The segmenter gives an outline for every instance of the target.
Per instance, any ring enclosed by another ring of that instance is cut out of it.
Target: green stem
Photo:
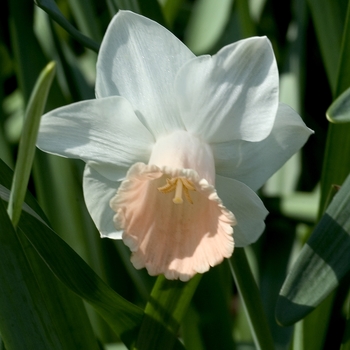
[[[259,291],[251,271],[245,252],[243,248],[235,248],[234,253],[229,261],[230,268],[236,284],[249,324],[256,349],[266,350],[270,350],[274,349],[274,344],[263,308]]]
[[[100,44],[91,39],[80,32],[69,22],[67,20],[63,15],[56,4],[54,0],[35,0],[36,5],[40,7],[43,10],[57,23],[64,29],[74,38],[78,41],[84,46],[96,52],[100,51],[99,50]]]
[[[154,286],[144,312],[144,316],[136,344],[134,349],[141,350],[157,350],[165,349],[170,350],[174,348],[178,349],[182,348],[179,343],[176,343],[178,331],[183,317],[188,308],[189,304],[201,278],[200,273],[187,282],[183,282],[178,280],[174,281],[167,280],[163,275],[159,276]]]

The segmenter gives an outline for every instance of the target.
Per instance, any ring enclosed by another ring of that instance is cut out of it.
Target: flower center
[[[195,187],[191,181],[183,177],[177,177],[175,178],[166,178],[167,184],[163,186],[158,188],[158,190],[162,193],[169,193],[173,191],[175,191],[175,195],[172,201],[176,204],[183,204],[182,193],[184,193],[185,197],[189,203],[193,204],[189,191],[196,191]]]

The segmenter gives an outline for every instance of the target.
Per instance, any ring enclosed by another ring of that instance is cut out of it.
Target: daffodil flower
[[[239,41],[223,48],[217,54],[196,57],[186,46],[164,27],[142,16],[126,11],[120,11],[110,23],[102,43],[97,63],[96,99],[72,104],[52,111],[43,116],[37,146],[47,152],[66,157],[83,159],[86,163],[83,184],[86,205],[102,237],[122,239],[132,252],[131,260],[136,269],[146,267],[150,275],[164,274],[168,279],[187,280],[197,273],[202,273],[230,257],[235,246],[241,247],[256,241],[263,231],[267,211],[255,191],[305,143],[311,132],[292,109],[278,101],[279,88],[277,67],[271,45],[267,37],[255,37]]]

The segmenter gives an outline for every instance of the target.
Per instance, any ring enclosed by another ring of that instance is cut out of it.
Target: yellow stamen
[[[185,178],[179,178],[174,178],[168,179],[170,178],[166,178],[167,184],[163,186],[158,188],[158,190],[162,193],[169,193],[173,191],[175,191],[175,195],[172,201],[176,204],[182,204],[183,202],[182,196],[182,192],[184,192],[185,197],[188,202],[192,204],[193,204],[189,191],[195,191],[195,188],[192,182]]]
[[[169,193],[175,190],[176,186],[176,178],[171,179],[167,178],[167,180],[166,178],[167,184],[163,186],[158,188],[159,191],[163,193]]]

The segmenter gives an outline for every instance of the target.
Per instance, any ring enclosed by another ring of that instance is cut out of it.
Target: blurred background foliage
[[[303,325],[284,327],[278,325],[275,318],[275,307],[280,289],[292,264],[317,221],[321,194],[330,191],[328,186],[325,191],[319,186],[324,165],[328,125],[324,114],[332,102],[350,83],[350,76],[339,87],[338,66],[348,4],[347,0],[308,0],[221,0],[217,1],[205,0],[65,0],[51,1],[10,0],[2,4],[0,30],[0,157],[10,168],[14,168],[24,117],[24,112],[39,73],[50,60],[57,62],[56,77],[52,85],[46,106],[48,110],[77,101],[94,98],[95,67],[98,48],[109,22],[118,9],[127,9],[147,16],[166,26],[196,54],[213,54],[225,45],[249,36],[266,35],[272,43],[280,73],[280,99],[294,108],[315,132],[301,152],[293,157],[261,190],[260,194],[270,213],[266,221],[266,230],[259,241],[246,251],[261,297],[276,349],[340,349],[346,322],[345,300],[348,292],[349,278],[345,277],[335,293],[325,321],[314,319],[311,324],[315,332],[303,337]],[[74,249],[105,282],[124,298],[140,307],[144,307],[155,280],[144,271],[136,271],[129,262],[129,250],[119,241],[101,239],[85,208],[81,186],[82,173],[84,165],[81,161],[59,158],[37,150],[28,189],[34,194],[56,232]],[[254,343],[245,314],[228,266],[225,262],[203,276],[183,321],[180,333],[187,349],[254,349]],[[110,350],[124,348],[111,328],[86,304],[89,317],[100,346]],[[350,156],[346,147],[336,151],[342,154],[344,175],[349,172]],[[341,186],[345,176],[334,180]]]

